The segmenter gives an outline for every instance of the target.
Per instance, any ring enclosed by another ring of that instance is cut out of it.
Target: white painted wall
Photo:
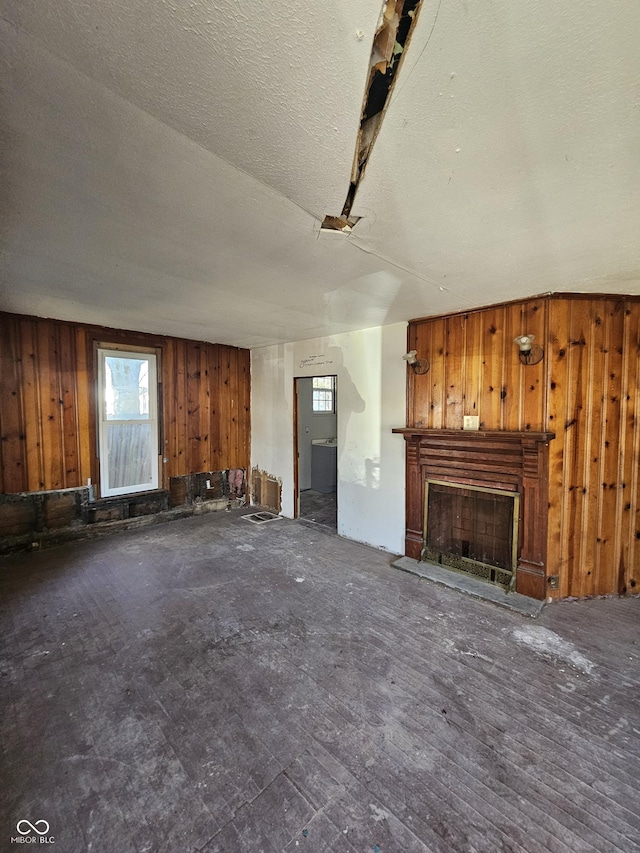
[[[294,517],[294,428],[293,394],[295,377],[329,374],[337,374],[338,502],[338,534],[396,553],[403,553],[405,517],[404,439],[391,433],[392,427],[405,425],[406,366],[402,356],[406,350],[406,322],[311,340],[252,350],[252,465],[282,479],[283,516]]]

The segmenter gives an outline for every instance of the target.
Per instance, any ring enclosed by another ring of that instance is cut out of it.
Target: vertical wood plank
[[[64,479],[62,475],[63,460],[61,408],[62,404],[60,381],[61,373],[57,335],[59,325],[50,321],[39,321],[37,325],[38,329],[38,376],[40,387],[40,395],[42,434],[42,446],[44,465],[43,488],[52,489],[64,488]]]
[[[596,545],[598,554],[595,594],[604,594],[609,591],[618,591],[618,579],[620,528],[622,517],[623,483],[620,479],[621,465],[621,449],[624,445],[621,433],[621,405],[623,362],[624,304],[622,300],[611,300],[607,305],[606,322],[607,342],[604,375],[605,386],[603,452],[603,494],[602,512]]]
[[[231,417],[230,394],[230,349],[227,347],[219,347],[220,354],[219,358],[220,376],[219,392],[220,396],[218,408],[220,429],[220,440],[221,460],[227,460],[230,456],[230,421]]]
[[[445,362],[446,406],[444,418],[444,429],[460,429],[463,422],[463,389],[465,338],[464,330],[465,324],[464,315],[457,315],[445,319]]]
[[[464,354],[463,359],[464,369],[462,377],[462,403],[463,415],[480,416],[480,396],[482,384],[483,360],[483,346],[482,321],[484,312],[475,311],[467,315],[464,325]],[[460,422],[459,429],[464,424]]]
[[[420,404],[416,399],[416,386],[414,380],[415,378],[407,365],[405,372],[406,376],[406,421],[407,425],[415,425],[416,411],[424,409],[426,404],[424,402]],[[416,341],[419,334],[430,329],[426,324],[410,323],[407,329],[407,352],[417,348]]]
[[[415,377],[417,383],[419,379],[425,380],[419,383],[425,390],[425,404],[414,413],[414,425],[432,428],[444,428],[446,416],[446,379],[447,365],[446,342],[446,330],[445,321],[441,318],[428,325],[429,335],[423,345],[424,349],[418,349],[418,355],[424,354],[430,359],[430,369],[428,375],[421,377]]]
[[[93,470],[96,463],[95,417],[96,399],[93,381],[93,349],[90,347],[86,328],[77,326],[74,328],[75,350],[75,389],[77,410],[76,415],[79,462],[79,485],[84,485],[89,477],[97,483],[97,473]]]
[[[503,341],[503,361],[502,380],[500,389],[501,411],[501,429],[508,430],[520,430],[521,381],[521,366],[513,339],[525,332],[524,325],[522,318],[523,307],[520,303],[505,306],[505,333]]]
[[[481,401],[481,429],[492,430],[501,430],[500,412],[501,408],[500,393],[503,367],[504,347],[504,307],[482,312],[483,360],[482,392]]]
[[[19,325],[21,341],[21,355],[23,386],[23,402],[24,432],[26,439],[27,473],[26,489],[30,491],[37,491],[46,488],[44,477],[44,464],[42,454],[42,425],[38,378],[38,356],[35,330],[36,322],[25,318],[20,321]]]
[[[198,471],[207,471],[212,470],[209,443],[209,401],[210,395],[208,367],[209,363],[208,359],[210,344],[205,343],[200,346],[199,355],[199,387],[198,391],[199,407],[199,425],[198,430],[200,438],[199,445],[199,452]]]
[[[589,385],[593,380],[591,357],[594,351],[593,346],[587,346],[587,341],[591,336],[590,301],[576,300],[569,301],[570,309],[569,326],[567,340],[567,359],[570,382],[564,416],[564,451],[565,457],[564,472],[565,504],[568,515],[566,526],[574,534],[567,537],[567,553],[570,589],[582,590],[591,578],[592,568],[587,569],[586,565],[592,557],[588,552],[588,547],[583,535],[583,510],[585,505],[584,456],[590,432],[586,402]],[[585,594],[581,591],[575,594]]]
[[[423,425],[415,423],[415,418],[423,422],[426,417],[431,417],[432,410],[431,387],[433,379],[438,373],[438,369],[442,367],[442,356],[436,357],[432,350],[432,343],[433,323],[409,326],[408,341],[408,351],[416,350],[418,357],[427,357],[430,362],[430,370],[428,374],[419,376],[407,365],[406,372],[408,387],[408,395],[412,407],[408,422],[417,425]]]
[[[626,402],[625,448],[623,481],[627,484],[628,490],[622,513],[623,523],[621,534],[622,545],[619,568],[619,592],[640,592],[640,383],[640,312],[636,303],[627,302],[625,309],[626,328],[623,346],[627,355],[623,388],[624,398]]]
[[[617,522],[615,530],[615,563],[614,570],[618,593],[623,594],[634,589],[631,585],[632,578],[628,558],[629,528],[630,511],[633,503],[633,468],[631,464],[633,451],[634,435],[634,405],[632,401],[632,387],[630,383],[631,367],[632,362],[638,363],[637,342],[634,338],[634,328],[630,303],[626,300],[622,305],[623,316],[622,333],[622,356],[620,394],[620,437],[618,481],[619,485],[618,500],[616,510]]]
[[[0,338],[3,342],[0,352],[0,398],[2,402],[0,409],[0,445],[2,481],[1,488],[3,493],[14,493],[26,490],[28,486],[26,443],[22,405],[22,355],[18,321],[10,315],[0,315]]]
[[[553,300],[549,306],[549,337],[546,357],[549,363],[548,423],[546,428],[557,436],[550,444],[549,453],[549,507],[547,556],[550,575],[559,575],[558,597],[566,597],[569,593],[569,579],[567,571],[566,536],[567,531],[566,514],[567,498],[564,475],[565,433],[565,416],[571,381],[568,370],[567,347],[567,335],[570,319],[570,306],[567,300]]]
[[[237,390],[236,385],[237,379],[235,351],[229,348],[227,349],[229,364],[229,371],[228,376],[229,382],[227,391],[229,404],[229,434],[228,457],[230,460],[234,458],[237,448],[237,435],[235,414],[236,416],[235,402]]]
[[[200,345],[189,341],[187,345],[187,409],[188,419],[187,423],[188,467],[188,473],[196,473],[200,468],[200,401],[199,397],[200,375],[199,371],[200,363]]]
[[[581,581],[574,584],[575,593],[593,595],[596,588],[597,558],[592,545],[593,532],[598,530],[600,526],[602,491],[602,469],[601,446],[603,430],[603,360],[606,347],[606,325],[601,303],[590,302],[589,307],[589,327],[584,337],[586,341],[586,357],[589,366],[581,401],[585,422],[584,441],[580,447],[578,463],[582,470],[583,494],[581,520],[576,538],[580,540],[582,553],[576,556],[581,566]],[[581,347],[580,330],[572,329],[572,339]]]
[[[523,365],[519,360],[517,347],[512,338],[510,342],[511,351],[508,355],[519,367],[520,403],[518,418],[518,429],[525,431],[538,431],[543,428],[546,393],[546,365],[544,357],[537,365]],[[546,341],[546,308],[547,304],[545,300],[532,300],[524,303],[521,315],[521,324],[526,334],[535,335],[535,344],[545,347]]]
[[[210,436],[212,467],[216,470],[221,470],[223,456],[221,448],[221,434],[220,411],[221,387],[220,346],[215,345],[210,355],[210,384],[211,388],[210,409]]]
[[[176,475],[178,470],[177,461],[177,402],[176,379],[176,341],[172,338],[168,338],[163,350],[162,368],[163,374],[163,393],[164,457],[168,459],[165,466],[166,471],[167,487],[170,478]]]
[[[60,384],[62,447],[62,472],[63,484],[65,488],[80,486],[79,433],[77,420],[78,404],[76,396],[76,373],[77,357],[75,349],[75,339],[73,327],[67,324],[58,324],[58,338],[60,374],[59,378]]]
[[[243,443],[241,465],[246,471],[248,476],[251,454],[251,430],[252,426],[251,415],[251,354],[249,350],[241,350],[242,372],[242,398],[243,402],[242,415]]]
[[[175,401],[176,415],[176,475],[189,474],[189,468],[187,442],[188,407],[187,402],[187,361],[186,357],[187,343],[181,340],[176,342],[176,383],[175,387],[176,393]]]

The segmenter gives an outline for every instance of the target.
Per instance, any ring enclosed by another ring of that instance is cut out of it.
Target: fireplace
[[[393,432],[402,434],[406,442],[406,519],[405,554],[416,559],[424,558],[469,571],[488,580],[513,587],[520,593],[541,599],[546,596],[547,576],[548,444],[556,436],[552,433],[446,430],[414,428],[396,428]],[[442,506],[430,506],[429,494],[433,499]],[[490,544],[490,537],[495,535],[496,542]]]
[[[489,489],[432,479],[427,479],[425,489],[425,510],[423,559],[463,571],[500,585],[509,586],[515,581],[518,549],[518,529],[520,496],[518,492],[495,489]]]

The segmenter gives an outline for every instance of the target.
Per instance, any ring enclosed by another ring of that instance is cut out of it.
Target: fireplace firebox
[[[425,490],[425,543],[422,553],[422,560],[437,563],[463,571],[500,585],[509,587],[515,582],[518,548],[518,529],[520,496],[518,492],[496,489],[489,489],[432,479],[427,479]]]

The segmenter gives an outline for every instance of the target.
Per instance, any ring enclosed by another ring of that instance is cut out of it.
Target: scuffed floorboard
[[[323,530],[287,520],[258,527],[241,522],[241,511],[234,511],[0,560],[1,613],[5,643],[1,665],[2,805],[0,838],[7,846],[19,819],[49,821],[56,848],[67,853],[149,851],[361,853],[495,853],[499,851],[598,853],[640,849],[639,598],[551,604],[536,622],[390,568],[390,556],[326,534]]]

